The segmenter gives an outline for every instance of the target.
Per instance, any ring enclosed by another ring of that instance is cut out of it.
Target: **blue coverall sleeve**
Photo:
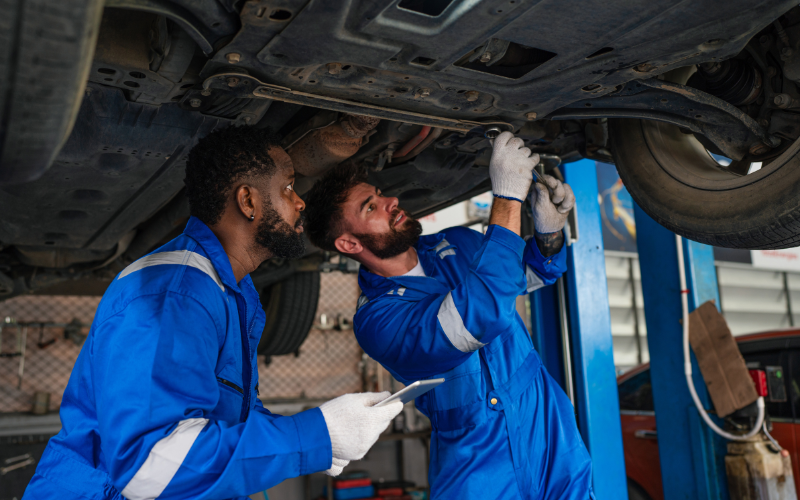
[[[324,418],[318,408],[290,417],[272,415],[265,411],[251,411],[246,422],[234,424],[207,419],[207,415],[215,409],[220,395],[220,388],[215,375],[215,367],[220,345],[218,333],[223,331],[203,306],[193,298],[173,291],[134,299],[120,311],[95,328],[91,354],[94,380],[99,382],[92,389],[96,404],[100,443],[113,485],[127,498],[197,499],[230,498],[262,491],[288,478],[328,469],[331,464],[331,445]]]
[[[368,304],[357,312],[354,323],[355,332],[362,347],[369,355],[407,381],[427,378],[451,369],[459,365],[472,353],[507,331],[512,331],[517,320],[516,297],[524,292],[526,284],[522,260],[525,241],[514,233],[500,226],[492,225],[488,229],[468,271],[459,285],[446,292],[430,294],[418,301],[395,298],[386,298]]]
[[[566,244],[563,244],[559,252],[548,257],[544,257],[539,249],[534,236],[528,236],[526,242],[523,259],[527,284],[526,289],[524,293],[530,293],[539,288],[553,284],[567,269]]]

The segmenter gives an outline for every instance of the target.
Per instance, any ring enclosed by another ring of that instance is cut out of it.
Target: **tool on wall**
[[[0,358],[7,357],[19,357],[18,380],[17,389],[21,389],[25,365],[25,351],[27,340],[27,324],[20,324],[14,318],[6,317],[0,325]],[[2,352],[3,336],[3,332],[13,326],[16,330],[16,351]]]
[[[28,453],[18,456],[5,459],[3,463],[3,467],[0,467],[0,476],[3,476],[12,471],[23,468],[36,463],[35,459]]]
[[[45,323],[39,323],[39,334],[37,344],[38,349],[43,349],[57,342],[55,336],[46,341],[43,339],[44,333]]]
[[[39,334],[37,344],[38,349],[43,349],[55,343],[57,339],[54,338],[44,341],[44,328],[64,328],[64,338],[73,340],[77,345],[81,345],[86,337],[82,329],[90,325],[83,325],[78,319],[74,319],[69,323],[35,322],[20,322],[11,317],[6,317],[0,324],[0,358],[6,358],[19,357],[18,380],[17,389],[21,389],[25,368],[25,360],[27,341],[28,327],[39,327]],[[15,328],[16,336],[15,342],[16,348],[12,351],[3,351],[3,333],[11,328]]]

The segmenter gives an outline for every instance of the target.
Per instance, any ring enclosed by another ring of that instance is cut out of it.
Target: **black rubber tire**
[[[265,327],[257,349],[258,353],[269,356],[289,354],[297,351],[305,340],[313,323],[318,303],[320,287],[320,272],[297,272],[284,280],[266,287],[261,293],[261,301],[267,317]]]
[[[93,56],[104,4],[103,0],[0,0],[0,130],[0,185],[10,185],[34,180],[43,174],[53,161],[72,129],[84,92]]]
[[[654,149],[659,147],[652,134],[646,135],[644,129],[652,123],[636,119],[608,119],[609,136],[618,172],[624,184],[633,198],[645,212],[661,225],[691,240],[721,247],[749,249],[776,249],[800,246],[800,155],[789,156],[787,161],[767,174],[765,165],[763,175],[752,174],[745,177],[753,179],[749,184],[725,190],[697,188],[680,181],[667,171],[654,154]],[[664,158],[662,150],[657,152],[660,158]]]
[[[628,500],[651,500],[651,497],[646,493],[644,489],[632,480],[627,479]]]

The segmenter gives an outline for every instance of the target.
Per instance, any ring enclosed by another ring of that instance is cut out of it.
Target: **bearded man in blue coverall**
[[[255,353],[266,319],[249,273],[270,257],[294,258],[303,254],[302,200],[295,194],[292,161],[274,138],[254,127],[229,128],[209,134],[189,153],[185,182],[192,215],[182,235],[122,270],[106,291],[66,388],[60,412],[62,431],[50,440],[23,499],[228,499],[262,491],[290,477],[322,471],[336,476],[349,461],[361,458],[403,406],[399,402],[379,408],[371,407],[389,393],[348,394],[291,417],[272,415],[258,400],[258,374]]]
[[[406,384],[417,380],[443,377],[446,382],[417,399],[417,407],[430,418],[432,429],[429,479],[433,499],[491,498],[496,499],[594,499],[590,458],[578,431],[571,402],[542,365],[515,305],[517,296],[554,282],[566,269],[562,230],[574,200],[570,187],[547,175],[544,184],[537,182],[531,196],[536,234],[526,242],[520,235],[522,201],[528,194],[538,157],[508,131],[495,138],[489,172],[495,198],[486,235],[459,226],[420,238],[421,226],[399,207],[397,198],[383,196],[377,188],[368,184],[364,172],[352,165],[341,165],[318,181],[308,195],[308,238],[322,249],[337,251],[362,263],[358,280],[362,291],[354,321],[354,332],[363,350],[389,370],[395,378]]]

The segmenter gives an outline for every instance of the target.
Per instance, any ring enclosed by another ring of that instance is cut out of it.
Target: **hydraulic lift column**
[[[534,344],[549,372],[574,399],[579,429],[593,461],[593,487],[597,499],[628,499],[625,471],[611,329],[595,162],[587,159],[561,166],[567,183],[572,187],[576,198],[575,208],[579,231],[578,240],[568,247],[568,270],[562,279],[562,285],[544,288],[531,294],[532,328]],[[560,325],[567,322],[568,346],[563,342]],[[559,310],[559,303],[567,303],[567,311]],[[564,360],[568,360],[572,370],[565,370]],[[568,356],[564,356],[564,347],[568,347]],[[571,388],[569,382],[570,376],[574,381]]]
[[[645,307],[652,388],[655,407],[660,459],[665,499],[725,499],[729,498],[725,471],[726,442],[712,432],[702,420],[691,398],[684,375],[681,318],[682,314],[675,234],[661,226],[635,205],[634,209],[642,286]],[[683,246],[690,312],[707,300],[715,300],[719,308],[719,295],[712,247],[684,239]],[[692,352],[693,379],[700,400],[707,409],[711,407],[705,384]]]

